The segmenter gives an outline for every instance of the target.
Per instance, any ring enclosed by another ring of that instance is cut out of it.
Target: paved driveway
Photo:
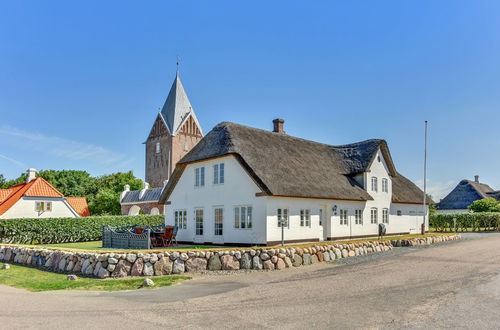
[[[387,255],[373,255],[346,260],[343,264],[324,264],[273,272],[259,272],[218,276],[200,276],[191,281],[177,286],[152,290],[110,293],[71,291],[32,293],[0,285],[0,328],[41,328],[60,329],[83,328],[140,328],[298,328],[302,329],[323,328],[480,328],[500,328],[500,234],[471,234],[461,241],[451,242],[429,248],[405,248],[395,249]]]

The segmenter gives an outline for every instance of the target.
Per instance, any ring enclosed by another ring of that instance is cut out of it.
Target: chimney
[[[37,170],[33,168],[29,168],[27,171],[27,176],[28,174],[26,181],[26,183],[28,183],[36,178],[36,176]]]
[[[284,128],[284,119],[283,119],[278,118],[273,120],[273,132],[278,133],[284,134],[285,133]]]
[[[120,202],[122,201],[126,194],[126,193],[130,191],[130,184],[129,186],[128,184],[124,186],[124,191],[122,191],[122,193],[120,195]]]
[[[144,195],[147,189],[149,189],[149,183],[148,183],[144,181],[144,188],[140,191],[139,195],[139,199],[141,199]]]
[[[477,183],[479,183],[479,175],[475,175],[474,177],[474,181]]]

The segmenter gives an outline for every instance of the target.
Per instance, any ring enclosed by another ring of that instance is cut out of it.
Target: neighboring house
[[[474,201],[486,198],[494,198],[500,201],[500,191],[493,190],[489,185],[479,182],[479,176],[476,174],[474,181],[464,179],[444,198],[440,202],[436,204],[436,211],[438,214],[461,213],[466,213],[470,212],[468,208]]]
[[[122,215],[155,214],[164,214],[164,205],[158,202],[163,188],[149,188],[148,184],[144,182],[144,189],[135,191],[130,191],[130,186],[125,184],[124,190],[121,194],[120,200],[121,206],[121,211]]]
[[[157,115],[145,144],[145,181],[154,189],[161,189],[169,179],[178,161],[192,149],[203,138],[203,132],[180,79],[178,71],[163,107]],[[136,201],[130,197],[122,205],[122,215],[129,214],[132,209],[134,214],[140,211],[149,214],[151,210],[158,208],[158,199],[147,202],[136,203],[131,206],[129,205]],[[137,191],[127,195],[138,196],[139,191]]]
[[[160,201],[168,206],[166,212],[166,225],[176,225],[179,229],[176,239],[187,242],[223,244],[275,244],[281,240],[281,223],[284,223],[285,242],[317,241],[356,237],[377,236],[379,223],[386,224],[388,234],[419,233],[425,212],[422,204],[423,192],[412,182],[397,172],[386,142],[382,140],[370,140],[342,146],[332,146],[285,135],[282,119],[276,119],[273,132],[226,122],[220,123],[211,131],[179,162],[163,192]],[[424,230],[428,230],[428,221]]]
[[[55,188],[43,178],[36,178],[36,169],[29,169],[27,179],[25,183],[21,183],[7,189],[0,189],[0,219],[25,218],[44,218],[67,217],[82,217],[90,215],[86,199],[79,197],[65,197]]]

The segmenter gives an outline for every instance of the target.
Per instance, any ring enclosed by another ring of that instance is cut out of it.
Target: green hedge
[[[102,239],[102,228],[104,225],[117,226],[128,226],[137,225],[154,226],[164,224],[164,215],[119,216],[113,215],[111,216],[96,216],[76,218],[48,218],[26,219],[12,219],[0,220],[0,242],[20,244],[47,244],[88,241],[93,241]]]
[[[454,219],[456,219],[457,229],[459,231],[469,231],[492,230],[500,230],[500,212],[483,212],[479,213],[449,214],[435,214],[430,217],[430,226],[436,230],[441,232],[454,230]]]

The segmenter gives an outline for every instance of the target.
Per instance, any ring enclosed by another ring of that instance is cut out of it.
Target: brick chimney
[[[273,120],[273,132],[278,133],[284,134],[285,133],[284,128],[284,119],[283,119],[278,118]]]
[[[479,175],[475,175],[474,177],[474,181],[477,183],[479,183]]]

